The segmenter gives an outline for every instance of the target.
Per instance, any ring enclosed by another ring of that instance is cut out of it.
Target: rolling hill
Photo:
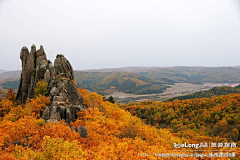
[[[20,70],[16,71],[11,71],[5,72],[1,74],[0,75],[0,81],[13,78],[20,78],[21,72]]]
[[[161,68],[153,69],[149,71],[145,72],[140,72],[138,73],[147,77],[157,79],[161,79],[165,78],[170,80],[176,83],[186,82],[187,83],[200,83],[200,84],[205,82],[220,83],[236,83],[240,82],[240,70],[239,68],[229,67],[168,67],[164,68]]]
[[[127,93],[141,94],[156,93],[160,93],[166,89],[168,85],[176,83],[189,83],[202,84],[206,82],[219,83],[240,83],[240,68],[234,67],[125,67],[123,68],[115,68],[95,70],[81,71],[76,71],[77,81],[78,86],[93,91],[97,92],[100,94],[108,94],[113,91],[118,90]],[[11,72],[7,72],[0,74],[0,81],[4,81],[4,83],[1,82],[1,86],[6,89],[10,88],[17,89],[18,81],[17,79],[20,77],[20,71],[13,71]],[[8,83],[6,79],[10,79]]]
[[[5,89],[14,88],[12,89],[17,90],[19,85],[19,80],[20,82],[19,78],[12,78],[8,79],[0,81],[1,88]]]
[[[169,87],[165,85],[168,84],[172,84],[172,83],[164,81],[156,80],[135,73],[121,72],[76,72],[77,80],[78,87],[80,87],[88,89],[92,91],[94,91],[100,94],[108,94],[116,90],[127,93],[141,94],[160,93],[164,91],[164,90]]]
[[[109,92],[110,87],[114,86],[120,91],[127,93],[143,94],[150,93],[161,93],[165,89],[158,85],[164,84],[185,83],[189,83],[202,84],[206,82],[219,83],[236,83],[240,82],[240,69],[232,67],[167,67],[163,68],[157,67],[125,67],[127,68],[109,69],[104,69],[99,72],[95,72],[98,70],[93,70],[89,72],[84,72],[78,71],[77,74],[78,83],[82,88],[86,88],[93,91],[97,91],[99,93],[103,95],[104,91]],[[142,77],[148,78],[154,83],[147,80],[147,84],[143,85],[140,87],[135,83],[133,79],[125,77],[120,75],[120,73],[125,74],[128,72],[139,76],[133,78],[136,78],[140,80],[146,81],[146,79],[143,80]],[[123,88],[127,85],[128,89]],[[122,81],[126,81],[126,82],[122,84]],[[116,75],[117,72],[119,75]]]
[[[88,72],[127,72],[136,73],[143,72],[147,72],[153,69],[163,68],[161,67],[140,67],[134,66],[136,67],[128,67],[112,68],[99,69],[87,70],[84,71]]]

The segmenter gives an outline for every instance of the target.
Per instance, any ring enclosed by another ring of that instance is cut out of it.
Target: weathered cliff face
[[[64,73],[66,78],[68,78],[76,82],[76,76],[74,71],[70,63],[69,62],[63,55],[59,54],[59,56],[58,54],[54,62],[54,66],[56,74],[57,75],[58,75],[62,73]]]
[[[48,60],[42,45],[40,49],[36,51],[35,45],[32,45],[30,54],[26,46],[22,48],[20,54],[20,58],[22,62],[22,72],[18,91],[16,100],[21,104],[25,103],[27,98],[34,98],[35,89],[37,82],[43,79],[45,81],[48,83],[48,90],[50,97],[51,102],[48,106],[43,113],[42,118],[46,120],[46,122],[55,122],[64,119],[68,124],[75,121],[77,117],[77,113],[81,110],[84,111],[85,107],[82,105],[84,100],[76,85],[76,78],[75,73],[69,61],[62,55],[57,55],[53,67],[52,62]]]
[[[26,46],[21,49],[20,56],[20,58],[22,62],[22,72],[21,74],[19,87],[17,95],[17,99],[21,105],[25,103],[27,98],[33,98],[34,96],[34,89],[36,85],[36,84],[39,80],[44,78],[44,74],[45,74],[47,68],[51,67],[51,62],[49,61],[47,61],[47,59],[43,46],[40,46],[40,49],[36,51],[36,46],[32,44],[30,54]]]

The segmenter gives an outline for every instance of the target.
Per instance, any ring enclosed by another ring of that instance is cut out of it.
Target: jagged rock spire
[[[54,66],[56,74],[58,75],[62,73],[64,73],[66,77],[67,78],[68,78],[76,82],[76,76],[74,71],[70,63],[63,55],[59,54],[56,57],[55,61],[54,62]]]
[[[27,98],[33,98],[37,82],[42,79],[48,83],[48,90],[50,97],[51,102],[48,106],[43,113],[42,118],[49,122],[54,122],[64,119],[68,124],[76,119],[77,117],[76,113],[85,108],[82,104],[83,104],[83,98],[76,85],[76,78],[75,73],[69,61],[61,54],[57,55],[53,67],[51,61],[47,60],[47,57],[42,45],[40,47],[36,52],[36,46],[32,44],[30,54],[26,46],[22,48],[20,54],[20,58],[22,62],[22,70],[20,82],[18,91],[16,99],[18,100],[20,104],[24,104]]]

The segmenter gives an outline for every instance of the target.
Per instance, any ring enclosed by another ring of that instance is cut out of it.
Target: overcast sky
[[[240,0],[40,0],[0,0],[0,69],[11,70],[21,70],[20,51],[23,46],[27,46],[30,50],[31,45],[35,44],[38,50],[40,45],[43,45],[48,58],[53,62],[57,54],[61,53],[70,61],[74,69],[81,70],[88,69],[111,68],[134,66],[158,66],[162,67],[169,66],[235,66],[240,65]]]

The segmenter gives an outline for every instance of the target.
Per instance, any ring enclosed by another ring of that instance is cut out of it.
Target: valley
[[[233,86],[239,84],[237,83],[208,83],[210,82],[202,84],[180,83],[177,83],[173,85],[170,85],[171,88],[167,88],[163,93],[151,94],[145,94],[139,95],[127,93],[116,91],[108,95],[105,95],[107,98],[111,96],[115,99],[117,103],[122,103],[126,104],[130,102],[137,102],[149,100],[158,101],[162,101],[166,100],[170,98],[186,95],[190,94],[191,93],[196,93],[196,92],[208,90],[215,87],[226,86]]]
[[[235,67],[160,67],[124,67],[126,68],[103,69],[82,71],[78,70],[76,72],[77,87],[80,88],[86,89],[92,92],[96,92],[106,97],[113,96],[118,103],[122,103],[137,102],[147,100],[164,101],[170,98],[177,97],[210,89],[215,87],[224,86],[231,86],[233,87],[240,84],[240,69]],[[13,71],[0,74],[0,87],[4,89],[13,88],[16,92],[19,84],[20,71]]]

